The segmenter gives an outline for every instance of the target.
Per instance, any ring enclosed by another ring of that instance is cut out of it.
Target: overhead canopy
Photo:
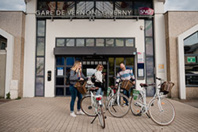
[[[64,48],[54,48],[54,55],[134,55],[136,52],[136,48],[132,47],[105,47],[105,48],[100,47],[94,48],[96,47],[68,47]]]

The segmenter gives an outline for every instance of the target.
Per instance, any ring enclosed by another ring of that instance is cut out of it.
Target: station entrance
[[[103,73],[106,73],[105,78],[105,88],[107,89],[108,86],[115,85],[115,81],[116,81],[114,77],[116,77],[117,72],[119,71],[119,67],[120,63],[124,63],[128,68],[132,68],[134,73],[135,73],[134,69],[135,63],[135,57],[134,55],[128,56],[116,56],[96,55],[87,55],[85,56],[56,56],[55,77],[55,95],[58,96],[66,96],[70,95],[69,86],[69,74],[70,70],[74,63],[74,62],[78,60],[79,61],[82,63],[83,74],[86,76],[91,76],[93,73],[98,64],[102,64],[104,66]]]

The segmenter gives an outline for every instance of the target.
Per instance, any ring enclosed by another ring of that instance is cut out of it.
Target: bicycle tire
[[[129,104],[127,105],[124,104],[124,100],[125,98],[128,102],[129,103],[130,103],[128,97],[120,93],[119,96],[120,100],[118,103],[117,100],[119,100],[115,98],[117,98],[117,94],[116,94],[110,98],[108,102],[108,107],[107,105],[109,113],[114,117],[120,118],[125,116],[128,112],[130,108]],[[122,103],[119,105],[120,101]],[[118,112],[123,112],[119,114]]]
[[[98,111],[98,117],[100,124],[103,129],[105,128],[105,118],[103,110],[103,106],[100,106],[100,111]]]
[[[81,110],[88,116],[95,117],[96,116],[95,109],[92,105],[91,100],[91,96],[89,95],[85,96],[84,96],[81,101],[80,106],[81,106]]]
[[[130,106],[131,111],[133,115],[137,116],[141,116],[142,115],[141,111],[142,113],[142,107],[139,105],[137,104],[143,104],[143,98],[141,94],[138,94],[137,98],[134,98],[134,96],[131,97]]]
[[[152,120],[157,124],[162,126],[166,126],[170,124],[174,121],[176,113],[175,112],[175,111],[174,107],[170,101],[164,98],[160,98],[162,100],[159,100],[159,98],[155,98],[156,99],[153,99],[149,105],[149,114]],[[160,111],[160,106],[163,110]],[[162,115],[163,114],[165,115]]]

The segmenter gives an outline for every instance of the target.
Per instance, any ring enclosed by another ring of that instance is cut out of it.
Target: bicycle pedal
[[[154,106],[154,104],[151,104],[151,106]]]

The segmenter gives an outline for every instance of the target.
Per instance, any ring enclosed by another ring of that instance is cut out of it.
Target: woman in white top
[[[95,73],[95,84],[93,84],[97,87],[99,87],[99,89],[97,91],[96,95],[100,95],[98,94],[103,95],[102,87],[103,85],[103,73],[102,75],[103,65],[102,64],[98,64],[98,66],[96,68],[97,71]]]

